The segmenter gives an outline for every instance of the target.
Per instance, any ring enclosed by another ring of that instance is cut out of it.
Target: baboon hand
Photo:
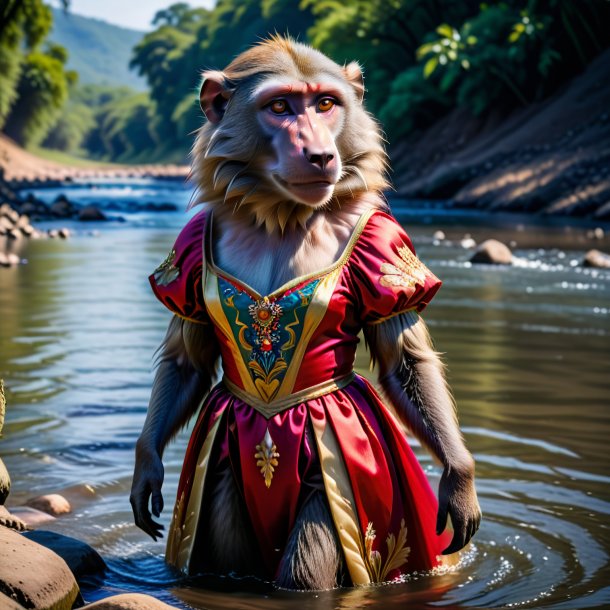
[[[163,500],[161,489],[164,477],[164,469],[161,458],[155,450],[144,450],[138,447],[136,451],[136,461],[130,497],[130,501],[134,515],[136,525],[155,540],[162,537],[163,525],[153,520],[148,506],[150,498],[153,516],[158,517],[163,509]]]
[[[452,540],[448,547],[441,552],[445,555],[451,554],[460,550],[468,543],[479,527],[481,519],[481,513],[474,484],[474,473],[472,469],[464,473],[454,469],[444,468],[439,487],[439,506],[436,532],[439,536],[446,527],[448,514],[451,518],[454,531]]]

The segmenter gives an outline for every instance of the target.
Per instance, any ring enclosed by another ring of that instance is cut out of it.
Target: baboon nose
[[[328,153],[324,152],[320,153],[315,153],[310,151],[306,148],[303,148],[304,155],[309,162],[319,167],[323,170],[325,170],[327,165],[333,160],[334,156],[332,153]]]

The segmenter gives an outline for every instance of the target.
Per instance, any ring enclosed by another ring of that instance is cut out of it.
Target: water
[[[70,190],[71,197],[100,202],[127,222],[70,225],[77,233],[68,241],[31,241],[19,253],[30,261],[16,269],[0,269],[0,376],[7,380],[9,408],[0,451],[14,482],[9,504],[16,505],[39,493],[64,492],[75,508],[47,528],[83,539],[100,551],[110,567],[103,584],[83,588],[86,601],[125,591],[146,592],[175,605],[209,608],[285,609],[292,608],[552,608],[556,610],[610,607],[609,552],[610,479],[607,440],[610,433],[610,273],[577,266],[588,246],[610,250],[608,241],[588,243],[585,229],[509,227],[472,217],[443,218],[429,209],[422,224],[414,224],[415,210],[397,206],[420,255],[446,284],[425,314],[439,350],[445,352],[465,438],[477,461],[477,485],[484,516],[480,531],[454,571],[434,576],[416,576],[401,584],[317,593],[275,592],[258,582],[223,579],[202,584],[181,582],[163,563],[163,543],[154,543],[133,526],[128,498],[133,462],[133,447],[143,422],[153,374],[152,354],[162,339],[169,315],[152,296],[145,277],[165,257],[180,226],[185,222],[185,214],[137,212],[140,203],[172,201],[183,209],[191,194],[178,184],[157,185],[144,181]],[[516,240],[517,266],[502,269],[470,265],[459,240],[468,230],[477,240],[490,236]],[[166,452],[165,505],[172,504],[188,434],[184,431]],[[415,450],[435,486],[441,471],[420,447]],[[451,241],[434,244],[431,234],[441,227]],[[357,362],[362,373],[368,364],[362,351]],[[58,192],[44,191],[40,194],[51,200]],[[171,509],[167,508],[162,518],[167,527]]]

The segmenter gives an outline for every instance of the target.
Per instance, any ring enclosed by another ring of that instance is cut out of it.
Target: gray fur
[[[208,518],[203,521],[207,524],[206,531],[200,532],[209,543],[206,551],[207,557],[201,558],[200,563],[203,568],[219,574],[225,574],[234,573],[240,575],[261,576],[262,563],[257,548],[257,543],[231,470],[228,464],[216,474],[211,482],[212,491],[207,512]]]
[[[308,500],[301,510],[289,538],[280,567],[276,584],[280,587],[290,589],[323,590],[335,588],[340,584],[343,564],[343,558],[339,542],[329,510],[322,493],[316,491]]]

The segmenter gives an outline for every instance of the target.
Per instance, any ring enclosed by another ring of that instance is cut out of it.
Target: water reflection
[[[87,540],[107,559],[110,569],[102,588],[96,585],[84,591],[88,601],[119,591],[146,591],[166,601],[204,608],[304,608],[494,607],[603,608],[610,604],[608,563],[610,506],[607,443],[610,427],[608,412],[610,348],[610,272],[575,267],[586,246],[579,231],[520,231],[516,253],[522,262],[505,270],[471,266],[458,242],[464,227],[442,226],[451,241],[433,245],[430,227],[408,227],[421,256],[446,283],[426,315],[439,350],[445,352],[467,442],[475,454],[484,521],[474,543],[462,556],[458,568],[443,575],[419,576],[398,585],[310,594],[270,591],[265,584],[230,580],[207,582],[205,588],[182,582],[162,561],[163,546],[147,539],[133,525],[128,501],[134,445],[144,418],[152,376],[152,356],[163,335],[169,316],[150,294],[146,276],[164,258],[184,217],[179,214],[134,214],[126,223],[100,227],[98,236],[76,224],[77,234],[69,241],[32,241],[22,253],[31,262],[17,269],[0,270],[0,376],[7,380],[9,411],[0,449],[13,479],[13,505],[37,493],[65,490],[76,510],[48,527]],[[165,505],[172,503],[188,434],[185,430],[166,452]],[[438,481],[439,469],[418,446],[415,451],[433,481]],[[469,230],[477,240],[492,235],[491,229],[481,227]],[[357,363],[361,371],[367,368],[367,355],[361,350]],[[534,241],[543,251],[526,249]]]

